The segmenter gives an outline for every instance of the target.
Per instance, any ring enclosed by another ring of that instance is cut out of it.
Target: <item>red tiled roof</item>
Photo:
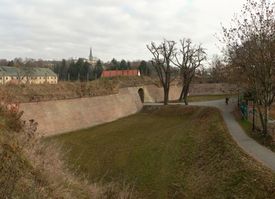
[[[102,73],[101,77],[107,77],[122,76],[140,76],[140,74],[139,70],[104,70]]]

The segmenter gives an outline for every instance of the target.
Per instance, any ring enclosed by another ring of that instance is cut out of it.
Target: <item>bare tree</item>
[[[181,46],[179,50],[175,55],[175,57],[171,59],[171,62],[179,68],[182,80],[183,86],[179,99],[180,102],[184,101],[185,104],[188,105],[188,99],[187,99],[189,91],[190,85],[195,75],[196,69],[198,69],[201,65],[202,67],[202,63],[206,58],[206,54],[204,50],[201,46],[201,45],[198,46],[192,45],[192,41],[189,39],[183,39],[179,41]]]
[[[33,59],[27,59],[27,57],[24,61],[22,58],[15,58],[14,61],[14,65],[17,69],[17,77],[18,83],[19,85],[22,81],[22,80],[26,79],[26,83],[30,83],[30,78],[32,77],[34,68],[35,66],[35,60]]]
[[[223,62],[222,58],[217,55],[214,55],[210,64],[210,65],[209,71],[210,81],[214,83],[228,82],[228,72],[226,64]]]
[[[172,75],[171,62],[172,57],[174,56],[175,46],[176,43],[173,41],[164,40],[160,45],[156,45],[153,41],[150,45],[147,45],[148,50],[150,51],[153,56],[152,60],[151,62],[157,73],[164,92],[164,105],[167,105],[169,100],[169,95],[170,85],[171,81],[173,81]]]
[[[268,117],[268,112],[274,99],[275,94],[274,89],[274,77],[275,55],[275,4],[267,0],[261,0],[259,2],[252,0],[247,0],[247,2],[244,6],[241,15],[234,18],[232,27],[228,28],[223,27],[224,35],[224,40],[227,45],[227,52],[228,60],[232,66],[236,67],[241,73],[239,75],[244,77],[247,88],[252,91],[254,100],[259,114],[262,127],[262,131],[264,135],[267,135]]]

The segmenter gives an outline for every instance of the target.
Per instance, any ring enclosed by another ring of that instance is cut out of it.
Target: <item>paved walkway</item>
[[[259,144],[253,139],[248,136],[247,135],[243,130],[234,117],[231,113],[233,110],[236,103],[236,101],[232,101],[232,98],[229,104],[230,105],[226,105],[224,100],[209,101],[203,102],[194,102],[189,104],[191,105],[206,106],[215,107],[219,108],[221,111],[226,124],[229,130],[229,132],[237,143],[243,150],[254,158],[262,163],[268,167],[275,172],[275,153],[263,146]],[[147,103],[144,105],[149,105],[152,103]],[[157,105],[157,102],[152,104]]]

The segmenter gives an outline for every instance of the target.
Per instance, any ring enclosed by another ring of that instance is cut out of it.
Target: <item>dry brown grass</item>
[[[89,184],[85,179],[85,177],[78,177],[69,171],[63,161],[63,157],[60,155],[59,148],[56,144],[46,144],[41,141],[42,135],[37,135],[36,130],[37,123],[33,121],[23,123],[20,119],[21,114],[17,112],[10,113],[10,110],[2,106],[0,110],[0,124],[0,194],[1,198],[69,198],[133,198],[133,190],[128,186],[117,186],[116,183],[105,184],[97,183]],[[14,123],[21,127],[20,131],[14,131]]]
[[[118,93],[119,88],[137,86],[154,83],[155,81],[150,78],[146,77],[118,77],[114,78],[104,78],[89,82],[60,82],[55,85],[44,84],[36,85],[30,85],[26,84],[18,85],[12,84],[4,85],[0,86],[0,100],[2,101],[4,97],[5,99],[11,102],[22,102],[41,101],[56,100],[76,98],[83,97],[87,97],[107,95]]]

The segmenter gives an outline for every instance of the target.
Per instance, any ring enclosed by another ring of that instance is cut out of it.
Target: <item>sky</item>
[[[90,46],[93,50],[93,55],[105,61],[115,58],[119,60],[123,59],[130,60],[148,60],[152,57],[146,47],[151,41],[158,43],[165,39],[178,41],[183,38],[190,38],[195,44],[201,44],[207,51],[209,57],[215,54],[219,54],[221,50],[221,44],[215,35],[221,35],[221,24],[228,26],[234,14],[240,11],[245,0],[134,0],[17,0],[0,0],[0,58],[12,59],[16,57],[55,60],[74,57],[84,57],[88,58]]]

